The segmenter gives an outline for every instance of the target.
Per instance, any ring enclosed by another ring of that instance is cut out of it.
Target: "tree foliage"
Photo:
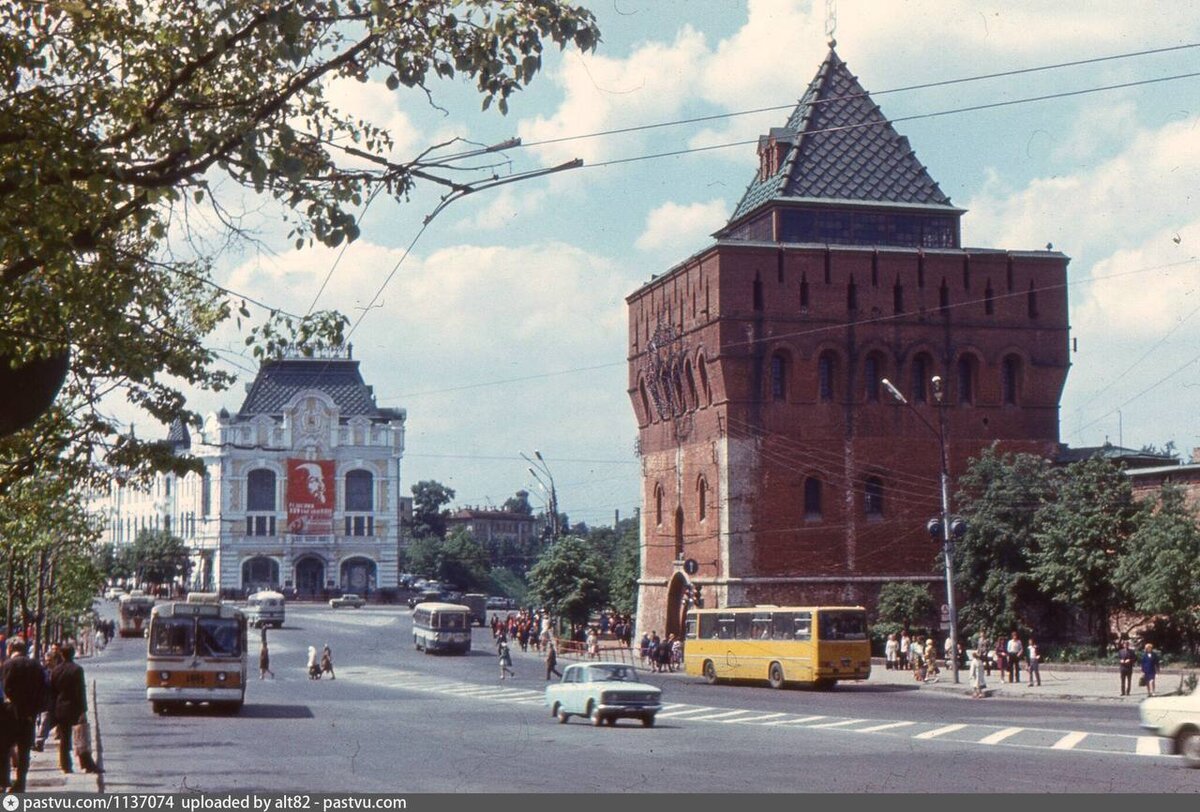
[[[118,556],[118,565],[133,576],[139,584],[173,584],[177,579],[186,583],[190,570],[190,556],[189,549],[182,539],[164,530],[141,529],[132,543],[120,549]]]
[[[907,582],[893,582],[884,585],[880,591],[878,606],[878,618],[880,623],[892,624],[901,629],[928,629],[937,615],[938,605],[926,585]]]
[[[541,558],[529,572],[530,599],[536,605],[546,608],[553,616],[562,618],[574,623],[585,623],[592,612],[602,609],[608,600],[607,564],[582,538],[567,536],[557,541]]]
[[[413,503],[413,535],[418,538],[427,537],[444,538],[446,533],[446,520],[448,513],[445,508],[453,499],[455,495],[454,490],[434,480],[422,480],[413,485],[411,489],[414,496]]]
[[[1054,600],[1081,608],[1090,616],[1098,649],[1102,651],[1108,642],[1110,615],[1119,605],[1122,596],[1117,584],[1116,569],[1136,528],[1138,510],[1129,481],[1115,465],[1104,459],[1095,458],[1075,463],[1054,473],[1055,492],[1052,499],[1043,505],[1036,516],[1035,547],[1029,554],[1030,572],[1041,590]]]
[[[221,203],[230,190],[278,205],[296,246],[342,244],[359,236],[355,211],[379,191],[402,202],[418,181],[451,185],[460,179],[434,146],[412,159],[393,159],[389,133],[337,110],[329,94],[332,79],[381,79],[393,90],[432,104],[435,78],[473,81],[484,106],[506,111],[509,99],[538,73],[546,44],[592,49],[599,37],[590,13],[560,0],[233,0],[82,2],[11,1],[0,5],[0,282],[0,356],[15,363],[55,356],[70,346],[70,373],[55,408],[31,428],[0,442],[0,492],[55,459],[61,473],[86,477],[102,452],[116,468],[189,466],[119,430],[100,403],[113,389],[163,425],[189,413],[179,383],[219,389],[232,383],[203,341],[223,320],[251,317],[246,303],[213,283],[210,270],[225,244],[245,236],[238,217]],[[340,341],[346,319],[330,312],[303,317],[276,312],[248,339],[260,354]]]
[[[1141,614],[1166,616],[1182,631],[1194,653],[1200,646],[1200,531],[1195,510],[1188,505],[1183,490],[1177,486],[1168,484],[1161,489],[1156,499],[1145,506],[1141,519],[1116,567],[1115,578],[1120,590],[1128,597],[1130,608]]]
[[[1040,593],[1030,574],[1030,553],[1034,549],[1039,510],[1053,495],[1049,464],[1042,458],[1027,454],[1001,454],[989,447],[973,462],[958,482],[956,504],[969,525],[965,537],[954,545],[954,569],[957,595],[964,598],[958,615],[962,628],[985,629],[990,632],[1027,626],[1026,615],[1032,605],[1041,601]]]

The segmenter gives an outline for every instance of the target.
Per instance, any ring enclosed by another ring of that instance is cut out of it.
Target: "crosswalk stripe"
[[[691,720],[718,720],[727,717],[742,715],[749,712],[744,710],[734,710],[720,713],[696,717],[696,716],[691,717]]]
[[[1159,737],[1147,736],[1139,736],[1137,739],[1136,751],[1138,755],[1161,755],[1160,742]]]
[[[807,726],[811,729],[824,729],[847,726],[849,725],[861,723],[868,720],[862,719],[849,719],[813,725]]]
[[[687,707],[685,704],[679,703],[665,703],[662,707],[663,711],[682,708]]]
[[[966,728],[966,724],[952,724],[922,733],[912,737],[918,739],[931,739]]]
[[[702,707],[696,706],[664,713],[660,712],[656,715],[660,718],[678,716],[688,714],[705,712],[715,710],[711,707]]]
[[[872,726],[870,727],[857,729],[855,732],[866,733],[875,732],[909,726],[913,726],[916,722],[906,721],[900,721]]]
[[[767,714],[745,718],[730,719],[720,720],[724,723],[757,723],[763,720],[775,718],[786,715],[783,713],[771,713]]]
[[[998,731],[987,736],[979,741],[980,744],[991,745],[997,744],[1021,732],[1025,728],[1015,727],[1010,727]]]
[[[826,716],[819,715],[813,716],[787,719],[763,723],[766,725],[799,724],[805,723],[827,718]]]
[[[1065,735],[1052,745],[1052,749],[1072,749],[1086,738],[1087,733],[1075,731]]]

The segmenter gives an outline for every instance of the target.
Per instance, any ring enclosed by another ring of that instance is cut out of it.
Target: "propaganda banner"
[[[287,526],[289,534],[302,535],[324,535],[333,533],[334,479],[334,462],[330,460],[314,460],[290,459],[286,462],[288,467],[287,494]]]

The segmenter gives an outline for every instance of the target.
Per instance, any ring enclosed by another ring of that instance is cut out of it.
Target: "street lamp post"
[[[555,485],[551,472],[539,450],[533,450],[536,461],[522,452],[521,456],[530,463],[529,472],[547,493],[549,500],[548,507],[551,517],[551,525],[552,539],[557,539],[560,533],[558,505]],[[540,477],[539,472],[545,476],[549,484]]]
[[[944,562],[950,642],[949,660],[954,682],[959,683],[957,623],[952,556],[952,536],[949,497],[949,466],[946,444],[946,431],[943,401],[944,392],[942,379],[938,375],[931,378],[932,391],[938,408],[938,423],[937,428],[914,406],[904,396],[888,379],[884,378],[881,382],[894,399],[909,408],[938,439],[940,468],[941,516],[940,525]]]

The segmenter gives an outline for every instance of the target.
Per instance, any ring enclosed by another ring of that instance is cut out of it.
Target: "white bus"
[[[250,595],[247,600],[247,607],[245,611],[248,625],[255,627],[267,627],[282,628],[285,617],[285,598],[283,594],[273,591],[261,591]]]
[[[140,590],[134,590],[127,594],[120,596],[118,612],[118,632],[120,637],[139,637],[143,636],[155,603],[154,597]]]
[[[247,628],[244,614],[236,607],[223,605],[215,593],[192,593],[186,601],[160,603],[154,607],[149,624],[146,675],[146,696],[154,713],[162,715],[169,707],[204,703],[236,713],[244,704],[247,669]]]
[[[469,653],[471,646],[471,629],[469,621],[470,610],[466,606],[455,604],[436,602],[425,602],[415,605],[412,614],[414,648],[427,652],[446,652],[462,654]]]

